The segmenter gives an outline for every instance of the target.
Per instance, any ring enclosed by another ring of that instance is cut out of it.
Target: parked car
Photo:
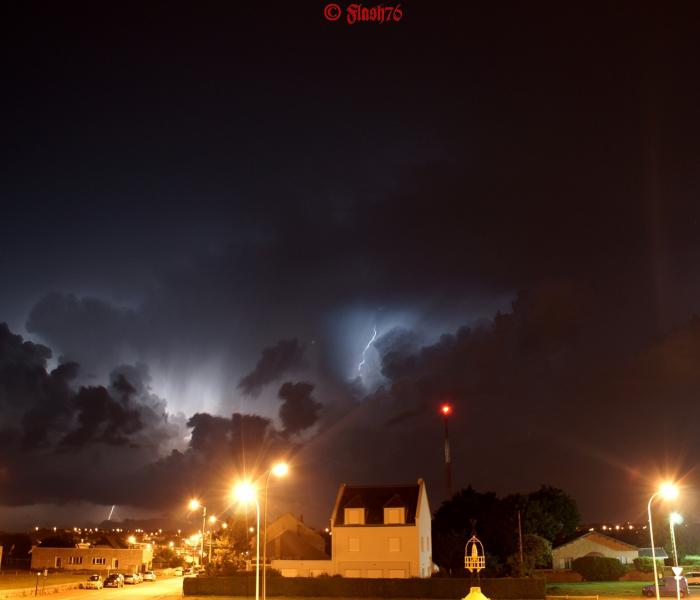
[[[104,583],[104,587],[115,587],[119,588],[124,586],[124,578],[122,574],[118,573],[112,573],[105,579]]]
[[[142,573],[138,572],[136,574],[135,572],[136,582],[137,583],[143,583],[144,579]]]
[[[82,586],[86,589],[102,589],[104,584],[102,577],[96,574],[94,575],[90,575],[87,580]]]
[[[659,592],[660,596],[677,596],[677,587],[676,578],[672,576],[669,576],[659,579]],[[679,591],[682,598],[687,596],[690,594],[686,577],[681,577],[678,583]],[[656,595],[655,586],[653,583],[642,588],[642,593],[644,596],[651,597]]]
[[[689,586],[700,586],[700,571],[690,571],[684,574],[686,579]]]
[[[175,577],[176,576],[182,576],[183,574],[183,568],[181,567],[176,567],[174,570]]]
[[[146,581],[156,581],[156,575],[154,571],[146,571],[143,575],[143,580]]]
[[[138,583],[138,578],[136,574],[134,573],[128,573],[124,575],[124,583],[127,584],[134,585]]]

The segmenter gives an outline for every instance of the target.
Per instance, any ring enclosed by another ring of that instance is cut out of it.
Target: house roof
[[[656,559],[664,559],[668,558],[668,554],[663,547],[654,547],[654,554]],[[646,547],[644,548],[639,548],[639,557],[645,557],[652,558],[652,547]]]
[[[575,543],[585,538],[588,541],[601,545],[612,550],[629,551],[635,551],[640,550],[635,546],[624,542],[596,531],[588,532],[572,540],[553,549],[554,550],[560,549]]]
[[[344,526],[345,508],[365,508],[365,525],[384,525],[384,508],[405,507],[405,524],[415,524],[419,496],[422,480],[415,484],[403,485],[369,486],[350,486],[342,484],[340,488],[334,509],[333,522],[335,526]]]

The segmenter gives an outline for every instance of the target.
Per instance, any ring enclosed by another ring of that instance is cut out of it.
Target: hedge
[[[617,581],[627,570],[618,559],[610,557],[596,556],[584,556],[574,560],[572,564],[572,569],[581,575],[587,581]]]
[[[463,598],[468,592],[471,584],[468,578],[396,579],[375,579],[331,577],[274,577],[266,579],[266,596],[315,597],[394,598],[421,598],[454,599]],[[253,597],[255,593],[255,577],[188,577],[183,580],[183,595],[201,596],[208,595],[235,596],[246,596]],[[492,600],[539,600],[545,597],[545,580],[532,578],[510,578],[488,579],[481,578],[480,585],[483,593]]]

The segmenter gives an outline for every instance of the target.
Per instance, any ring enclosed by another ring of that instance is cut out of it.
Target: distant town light
[[[447,403],[446,403],[442,405],[441,404],[440,411],[444,417],[448,417],[447,416],[451,415],[452,411],[453,410],[451,405]]]

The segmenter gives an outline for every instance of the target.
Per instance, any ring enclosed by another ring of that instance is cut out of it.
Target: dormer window
[[[344,519],[345,525],[365,525],[365,508],[344,508]]]
[[[384,524],[405,524],[405,507],[384,507]]]

